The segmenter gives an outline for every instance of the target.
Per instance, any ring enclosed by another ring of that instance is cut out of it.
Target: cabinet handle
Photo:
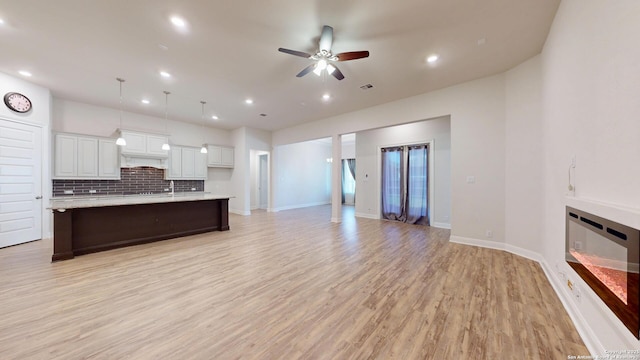
[[[42,199],[42,196],[36,196],[35,199]]]

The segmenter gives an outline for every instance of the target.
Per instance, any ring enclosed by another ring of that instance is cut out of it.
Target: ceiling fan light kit
[[[359,51],[339,53],[335,55],[331,53],[331,48],[333,41],[333,27],[325,25],[322,30],[321,36],[319,42],[319,50],[313,55],[305,52],[281,48],[277,49],[281,52],[296,56],[313,60],[315,62],[299,72],[296,76],[301,77],[312,71],[317,75],[320,76],[324,70],[329,74],[340,80],[345,79],[343,74],[332,62],[346,61],[369,57],[369,51]]]

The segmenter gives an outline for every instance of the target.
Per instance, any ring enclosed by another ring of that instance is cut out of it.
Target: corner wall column
[[[332,178],[331,187],[332,191],[331,202],[332,205],[331,222],[340,223],[342,217],[341,213],[342,205],[342,182],[341,153],[342,147],[341,134],[332,135],[332,163],[331,180]]]

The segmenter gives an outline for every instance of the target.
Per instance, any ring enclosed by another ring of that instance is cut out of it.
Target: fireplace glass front
[[[638,282],[639,274],[639,247],[640,231],[632,228],[567,206],[566,215],[566,261],[594,291],[636,337],[640,338],[640,324],[638,312],[639,297],[640,297]]]

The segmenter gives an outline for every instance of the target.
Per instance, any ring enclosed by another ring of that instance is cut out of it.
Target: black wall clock
[[[29,98],[22,94],[14,92],[10,92],[4,95],[4,102],[8,108],[16,112],[21,113],[25,113],[31,110],[32,104]]]

